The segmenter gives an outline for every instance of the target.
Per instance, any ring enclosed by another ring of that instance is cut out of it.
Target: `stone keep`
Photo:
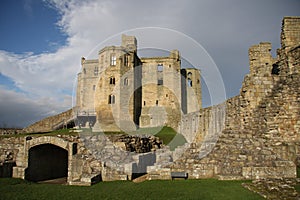
[[[134,130],[138,127],[146,127],[169,126],[177,130],[182,115],[191,112],[198,111],[201,107],[201,96],[200,71],[196,69],[181,69],[181,58],[178,50],[171,51],[169,56],[165,57],[157,57],[139,58],[137,54],[137,39],[133,36],[122,35],[122,43],[120,47],[112,46],[106,47],[99,51],[99,55],[98,59],[92,60],[87,60],[83,57],[81,61],[82,69],[78,76],[76,104],[77,125],[81,127],[92,127],[96,131],[116,131],[123,130],[127,131]]]

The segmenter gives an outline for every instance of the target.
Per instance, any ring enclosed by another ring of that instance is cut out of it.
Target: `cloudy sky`
[[[284,16],[300,15],[300,0],[229,0],[225,1],[213,0],[151,0],[128,1],[118,0],[84,0],[2,0],[0,10],[0,126],[23,127],[43,118],[66,110],[72,107],[72,98],[76,76],[80,69],[80,57],[96,58],[98,49],[107,43],[111,45],[120,45],[115,43],[122,33],[137,35],[140,49],[152,48],[171,50],[176,47],[182,52],[182,56],[194,65],[200,65],[204,75],[211,73],[205,69],[217,67],[218,77],[224,85],[227,97],[238,95],[244,75],[248,73],[248,48],[252,45],[264,41],[270,41],[273,46],[273,56],[280,45],[280,39],[281,21]],[[206,58],[200,57],[203,62],[192,63],[199,49],[205,52],[211,60],[212,66],[205,62]],[[211,92],[220,93],[218,87],[211,87]],[[214,77],[210,77],[204,81],[213,82]],[[187,47],[183,45],[189,42],[193,43]],[[204,105],[209,105],[208,101],[205,100]]]

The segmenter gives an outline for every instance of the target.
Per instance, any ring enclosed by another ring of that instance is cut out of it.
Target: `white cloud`
[[[14,91],[8,90],[2,86],[0,86],[0,111],[1,109],[0,118],[0,126],[15,127],[23,127],[27,125],[35,122],[41,119],[50,115],[58,114],[59,110],[64,110],[69,107],[70,97],[66,96],[64,97],[64,101],[57,101],[56,99],[50,98],[31,99],[26,94],[20,93]]]

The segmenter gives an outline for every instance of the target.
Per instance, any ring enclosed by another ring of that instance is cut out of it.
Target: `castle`
[[[180,55],[178,50],[171,51],[169,57],[161,57],[139,58],[137,54],[137,39],[133,36],[122,35],[122,42],[121,46],[109,46],[104,48],[99,51],[98,59],[90,60],[83,58],[81,60],[82,69],[78,76],[76,101],[77,117],[77,125],[81,127],[93,127],[93,131],[105,131],[134,130],[138,127],[146,127],[169,126],[177,130],[182,114],[198,111],[201,107],[201,94],[200,71],[194,68],[190,68],[182,69]]]
[[[148,127],[162,125],[174,127],[173,121],[178,122],[178,130],[188,142],[172,151],[166,147],[137,155],[123,150],[119,144],[109,139],[103,134],[61,135],[26,135],[22,137],[0,138],[0,162],[7,163],[11,176],[31,180],[35,177],[46,180],[55,177],[66,177],[69,185],[90,185],[97,180],[109,181],[114,180],[134,180],[134,174],[146,174],[143,178],[147,180],[162,179],[170,180],[173,173],[187,172],[189,179],[216,178],[223,180],[266,179],[296,179],[297,169],[300,165],[300,64],[300,17],[285,17],[282,22],[281,48],[277,50],[277,57],[271,57],[271,43],[263,42],[249,47],[250,73],[246,75],[239,94],[220,104],[201,109],[200,73],[193,69],[180,69],[180,59],[178,51],[172,51],[169,57],[161,58],[139,58],[136,54],[136,39],[131,36],[123,36],[122,47],[107,47],[101,50],[98,60],[82,60],[83,69],[78,78],[77,108],[74,116],[72,110],[47,118],[28,127],[24,131],[32,133],[53,130],[65,123],[75,120],[84,127],[92,126],[94,130],[130,130],[136,127]],[[198,103],[200,109],[190,106],[190,99]],[[160,114],[164,108],[165,118]]]

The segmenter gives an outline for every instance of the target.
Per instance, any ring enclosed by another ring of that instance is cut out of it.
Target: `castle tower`
[[[140,119],[140,127],[152,127],[168,125],[176,129],[181,117],[181,86],[180,82],[181,80],[180,71],[181,61],[179,53],[177,50],[172,50],[169,57],[162,57],[142,58],[141,60],[143,64],[142,94],[142,111]]]
[[[86,60],[83,56],[81,59],[81,63],[82,69],[80,73],[78,73],[77,78],[76,104],[76,115],[77,117],[76,126],[83,127],[88,127],[93,126],[96,120],[96,115],[94,105],[94,96],[97,82],[99,73],[98,60]]]
[[[182,93],[185,95],[182,95],[182,109],[184,113],[189,113],[199,111],[202,107],[202,102],[201,83],[201,79],[200,70],[193,68],[187,68],[181,70],[182,78]]]
[[[122,46],[117,47],[115,46],[106,47],[99,51],[99,64],[100,72],[94,99],[97,118],[102,131],[118,131],[121,129],[132,130],[136,127],[134,123],[139,123],[135,116],[139,114],[138,109],[140,102],[140,97],[136,95],[135,89],[138,83],[138,79],[135,79],[136,72],[135,67],[138,67],[139,63],[138,57],[136,55],[136,41],[135,37],[123,35],[122,38]]]

